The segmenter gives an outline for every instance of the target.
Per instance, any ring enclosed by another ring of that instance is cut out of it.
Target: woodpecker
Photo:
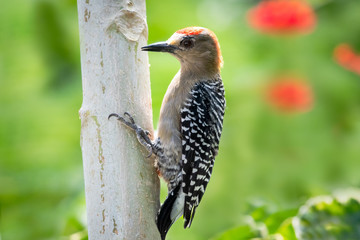
[[[220,139],[222,131],[225,106],[225,94],[220,72],[223,63],[219,43],[214,33],[208,29],[200,27],[189,27],[177,31],[165,42],[161,42],[142,47],[142,51],[163,52],[168,52],[180,61],[181,68],[172,80],[163,99],[158,126],[158,136],[152,142],[148,132],[137,125],[131,115],[126,112],[123,117],[115,113],[109,115],[109,118],[114,116],[123,123],[134,130],[140,143],[147,148],[151,155],[155,154],[155,166],[160,176],[168,183],[168,195],[161,207],[156,218],[157,226],[163,240],[171,226],[177,219],[183,215],[185,229],[190,227],[197,208],[202,198],[212,173],[215,158],[218,152]]]

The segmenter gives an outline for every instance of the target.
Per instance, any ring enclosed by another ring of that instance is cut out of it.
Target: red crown
[[[186,27],[188,28],[181,29],[177,31],[176,32],[176,33],[188,35],[197,35],[201,33],[203,30],[204,32],[204,28],[198,27]]]

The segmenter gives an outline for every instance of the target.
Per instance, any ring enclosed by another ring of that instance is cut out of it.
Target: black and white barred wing
[[[184,227],[190,227],[196,209],[200,202],[210,178],[212,172],[215,156],[217,155],[222,128],[225,105],[224,91],[221,79],[213,82],[200,82],[195,85],[190,94],[181,111],[182,156],[182,173],[183,177],[182,188],[185,195],[184,216]]]

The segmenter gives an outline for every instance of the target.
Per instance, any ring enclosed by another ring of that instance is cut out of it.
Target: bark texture
[[[146,45],[147,37],[147,29],[145,7],[145,0],[131,0],[127,1],[115,0],[79,0],[78,5],[83,93],[83,103],[80,110],[81,126],[81,142],[84,170],[89,240],[135,239],[160,239],[155,222],[156,212],[159,206],[159,181],[153,165],[153,159],[146,159],[147,152],[138,143],[134,133],[114,118],[107,120],[108,114],[115,112],[121,114],[126,111],[132,114],[139,125],[151,132],[153,131],[148,57],[146,52],[141,52],[140,47]]]

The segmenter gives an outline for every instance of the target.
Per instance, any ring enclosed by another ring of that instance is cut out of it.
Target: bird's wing
[[[182,177],[183,175],[182,189],[185,194],[184,215],[184,227],[190,227],[196,209],[200,202],[210,178],[215,158],[217,154],[222,128],[225,105],[224,90],[221,79],[215,81],[201,82],[196,84],[191,91],[181,110],[181,125],[182,147]]]

